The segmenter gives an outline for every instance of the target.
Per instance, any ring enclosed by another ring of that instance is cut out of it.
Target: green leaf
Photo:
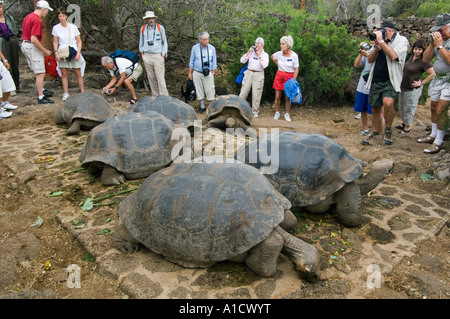
[[[112,233],[112,231],[110,229],[106,228],[102,230],[97,233],[99,235],[104,235]]]
[[[64,194],[64,191],[54,191],[56,192],[51,192],[49,195],[49,197],[54,197],[59,196]]]
[[[92,198],[87,198],[81,208],[82,210],[87,211],[91,210],[94,206],[94,204]]]
[[[419,175],[422,180],[425,181],[430,181],[435,179],[432,175],[424,173],[420,173]]]

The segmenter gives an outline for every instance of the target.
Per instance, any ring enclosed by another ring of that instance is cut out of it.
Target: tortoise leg
[[[287,232],[280,227],[276,227],[274,231],[282,237],[284,244],[282,249],[282,253],[289,257],[294,263],[297,272],[300,278],[305,278],[308,282],[313,282],[318,281],[319,277],[320,263],[319,265],[320,258],[318,250],[313,246],[305,242],[291,234]]]
[[[121,222],[116,228],[113,235],[112,242],[114,247],[125,253],[133,253],[139,250],[140,246],[140,242],[135,239],[125,227]]]
[[[117,185],[119,185],[125,182],[125,176],[118,171],[118,170],[111,166],[107,165],[105,165],[102,172],[101,179],[101,183],[106,186]]]
[[[273,275],[276,271],[277,267],[277,260],[280,253],[283,247],[283,239],[277,232],[273,231],[266,239],[251,249],[249,251],[247,256],[245,260],[246,265],[253,271],[259,275],[265,277],[269,277]]]
[[[352,182],[347,184],[340,190],[336,193],[335,197],[336,205],[336,209],[339,221],[343,224],[348,227],[353,227],[358,226],[362,223],[363,219],[361,209],[361,194],[359,186],[356,182]]]
[[[291,210],[285,210],[284,213],[284,219],[280,224],[279,226],[284,229],[284,230],[289,231],[294,228],[297,224],[298,222],[297,218],[294,213],[293,214]]]
[[[81,128],[81,124],[79,120],[74,120],[72,123],[72,124],[68,130],[67,131],[67,135],[75,135],[79,134]]]

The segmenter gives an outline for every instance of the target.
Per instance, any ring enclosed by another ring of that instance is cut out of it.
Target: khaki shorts
[[[438,78],[440,77],[435,77],[430,84],[428,91],[428,95],[431,97],[431,101],[436,102],[440,100],[450,101],[450,83],[448,79],[446,80]]]
[[[397,97],[397,93],[389,80],[388,82],[376,82],[371,84],[369,96],[369,103],[372,107],[376,107],[383,106],[383,99],[385,98],[389,98],[396,99]]]
[[[42,52],[35,47],[32,43],[26,42],[24,41],[22,44],[21,49],[25,56],[28,64],[30,68],[33,73],[38,74],[46,73],[45,69],[44,56]]]
[[[137,82],[140,77],[141,76],[143,72],[143,68],[142,68],[141,64],[138,63],[136,68],[133,71],[128,78],[130,78],[134,81]]]

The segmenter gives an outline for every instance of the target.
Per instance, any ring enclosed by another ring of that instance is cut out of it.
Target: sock
[[[3,107],[6,103],[7,105],[7,101],[2,101],[1,106]]]
[[[200,103],[202,109],[206,108],[205,107],[205,102],[202,100]]]
[[[447,131],[441,130],[437,130],[437,133],[434,143],[439,146],[443,144],[444,140],[445,132]]]
[[[43,95],[41,96],[40,96],[37,98],[41,99],[45,96]]]
[[[432,131],[430,135],[431,137],[436,138],[437,132],[437,123],[432,123]]]

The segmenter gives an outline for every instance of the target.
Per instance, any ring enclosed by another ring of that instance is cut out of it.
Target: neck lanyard
[[[203,51],[202,53],[203,48],[201,44],[199,44],[200,46],[200,50],[201,60],[202,68],[204,68],[203,59]],[[210,67],[209,63],[210,65],[209,53],[208,44],[206,47],[207,52],[208,68],[210,68]]]
[[[155,36],[156,30],[155,31],[156,25],[155,23],[152,29],[153,31],[153,38],[152,42],[154,45],[155,40]],[[150,27],[147,23],[147,30],[148,38],[150,38],[149,33]]]

